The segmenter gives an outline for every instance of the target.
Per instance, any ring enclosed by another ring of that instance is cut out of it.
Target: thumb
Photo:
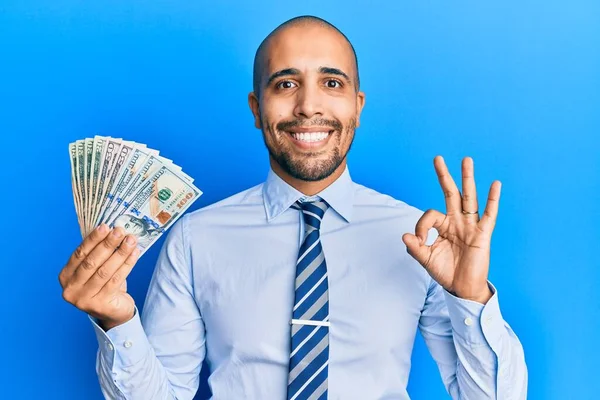
[[[428,259],[429,254],[429,250],[427,244],[421,244],[421,240],[416,236],[409,233],[405,233],[402,237],[402,239],[405,244],[407,248],[407,252],[422,265],[424,266]]]

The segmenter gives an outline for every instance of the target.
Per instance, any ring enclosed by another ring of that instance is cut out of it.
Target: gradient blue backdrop
[[[503,181],[499,217],[493,240],[490,278],[499,289],[502,312],[523,342],[530,373],[530,399],[595,399],[600,391],[599,346],[600,296],[597,289],[600,265],[596,256],[599,243],[600,11],[599,2],[475,2],[390,1],[369,5],[363,1],[286,2],[112,1],[0,1],[0,129],[2,156],[2,247],[5,255],[1,269],[2,347],[1,399],[101,399],[94,368],[96,340],[86,316],[62,300],[57,274],[80,239],[72,200],[67,143],[96,134],[117,136],[149,144],[180,164],[206,193],[191,209],[200,208],[258,183],[266,177],[268,163],[260,132],[254,128],[246,98],[251,88],[252,60],[257,45],[276,25],[298,14],[314,14],[330,20],[349,36],[357,50],[367,103],[348,162],[355,180],[421,208],[446,209],[431,161],[438,154],[444,155],[456,180],[460,179],[460,160],[467,155],[474,157],[480,204],[484,204],[492,180]],[[414,399],[446,399],[438,372],[420,336],[415,345],[409,391]],[[162,240],[143,257],[128,279],[131,293],[141,307]]]

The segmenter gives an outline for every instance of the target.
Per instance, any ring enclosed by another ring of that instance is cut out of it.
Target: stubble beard
[[[296,179],[313,182],[322,180],[334,173],[344,160],[352,145],[354,138],[356,121],[353,117],[345,128],[338,122],[333,122],[327,125],[332,126],[335,130],[329,140],[334,140],[336,144],[328,157],[324,159],[322,158],[323,152],[316,152],[304,153],[299,156],[293,153],[287,140],[280,135],[287,135],[284,129],[278,129],[279,134],[272,131],[275,129],[262,120],[262,125],[263,139],[271,157],[287,174]],[[342,139],[350,135],[351,139],[347,149],[344,152],[341,147]],[[278,143],[277,149],[267,141],[267,134]],[[323,124],[318,121],[312,125]],[[302,125],[298,123],[287,125]],[[314,161],[313,158],[320,158]],[[266,128],[269,132],[264,132]]]

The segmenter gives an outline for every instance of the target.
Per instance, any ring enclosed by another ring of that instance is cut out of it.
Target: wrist
[[[480,290],[462,290],[448,291],[456,297],[466,300],[474,301],[485,305],[489,301],[493,295],[493,293],[489,287],[486,282],[485,288]]]
[[[106,332],[111,329],[124,324],[129,321],[133,318],[135,314],[135,309],[128,318],[116,320],[112,319],[99,319],[98,322],[99,326]]]
[[[489,292],[482,295],[471,299],[472,300],[485,305],[491,298],[493,295],[493,293],[488,288],[487,292]]]

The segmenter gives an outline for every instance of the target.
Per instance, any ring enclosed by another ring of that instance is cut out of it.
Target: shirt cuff
[[[143,328],[139,315],[139,311],[136,306],[133,318],[122,324],[105,331],[100,326],[97,319],[87,314],[94,328],[99,345],[100,353],[107,365],[111,371],[134,365],[141,360],[147,355],[151,348],[150,344]]]
[[[488,280],[488,285],[493,294],[485,305],[475,301],[460,298],[453,295],[444,289],[444,293],[453,330],[456,334],[468,343],[472,345],[488,345],[494,349],[499,341],[504,328],[503,319],[500,311],[497,292],[496,288]]]

